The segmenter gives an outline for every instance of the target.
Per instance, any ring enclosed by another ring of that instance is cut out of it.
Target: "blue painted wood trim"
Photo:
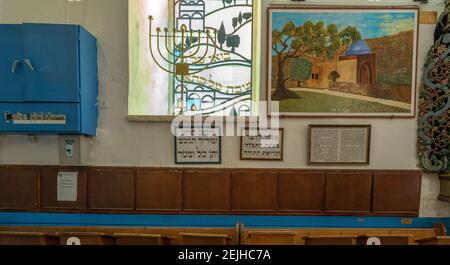
[[[36,213],[0,213],[0,226],[103,226],[126,227],[234,227],[236,223],[244,223],[247,228],[281,228],[285,227],[300,228],[430,228],[437,223],[443,223],[450,228],[450,218],[412,218],[412,224],[408,225],[401,224],[402,217],[339,217],[323,216],[319,217],[307,216],[232,216],[210,215],[149,215],[85,214]]]

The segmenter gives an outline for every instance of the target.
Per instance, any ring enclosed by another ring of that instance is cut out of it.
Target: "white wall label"
[[[221,142],[220,129],[218,128],[205,129],[201,128],[195,128],[181,129],[182,128],[176,130],[175,145],[175,162],[178,164],[221,164]]]
[[[241,139],[241,160],[276,160],[280,161],[283,160],[283,129],[261,129],[257,131],[253,131],[245,129],[243,135]]]
[[[77,201],[78,172],[60,172],[58,173],[57,182],[57,201],[66,202],[73,202]]]

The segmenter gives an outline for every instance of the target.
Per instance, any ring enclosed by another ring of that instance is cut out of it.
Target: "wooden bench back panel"
[[[171,245],[171,239],[167,238],[155,238],[135,237],[116,237],[116,244],[119,245],[125,245],[140,246],[161,245]]]
[[[419,240],[416,241],[417,244],[422,245],[441,245],[450,246],[450,237],[448,236],[436,236],[438,237],[427,238]]]
[[[112,237],[108,236],[94,235],[88,235],[90,236],[73,233],[75,234],[69,235],[67,235],[59,236],[61,245],[68,245],[68,240],[72,238],[76,238],[80,240],[81,245],[89,245],[93,246],[98,245],[116,245],[116,239]]]
[[[253,245],[296,245],[299,239],[299,236],[297,232],[291,231],[285,230],[287,231],[281,230],[274,231],[270,230],[260,230],[256,231],[246,231],[243,236],[243,240],[244,244]]]
[[[334,236],[332,234],[332,236],[324,238],[318,237],[305,238],[305,245],[327,245],[331,246],[340,245],[356,245],[356,238],[337,236],[338,235]]]
[[[12,235],[0,235],[0,245],[10,245],[14,246],[21,245],[58,245],[61,243],[60,242],[59,238],[55,237],[41,236],[32,236]]]

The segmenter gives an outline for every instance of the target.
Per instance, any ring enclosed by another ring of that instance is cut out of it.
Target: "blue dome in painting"
[[[365,40],[360,40],[355,43],[352,44],[347,51],[346,55],[349,56],[362,55],[371,53],[371,49],[370,48]]]

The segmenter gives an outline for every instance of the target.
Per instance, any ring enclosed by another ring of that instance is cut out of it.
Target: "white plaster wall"
[[[98,51],[100,88],[100,116],[98,136],[91,141],[91,165],[108,166],[174,166],[173,141],[170,131],[170,123],[127,123],[128,51],[128,5],[127,0],[83,0],[79,2],[64,0],[0,0],[0,23],[40,22],[55,23],[77,23],[83,25],[98,38]],[[307,152],[307,128],[309,124],[369,124],[373,125],[372,160],[370,166],[357,168],[370,169],[417,169],[416,148],[416,137],[417,121],[413,119],[334,119],[330,120],[310,119],[281,120],[281,126],[285,128],[285,162],[244,162],[239,160],[239,137],[225,137],[223,145],[223,167],[306,168]],[[0,164],[58,164],[57,138],[53,136],[1,136],[0,141]],[[436,176],[425,175],[423,180],[421,216],[450,216],[450,205],[436,201],[439,184]],[[419,66],[423,65],[424,59],[433,41],[434,25],[422,25],[420,31],[420,41]],[[438,9],[443,7],[438,0],[422,6],[423,9]],[[346,3],[369,3],[362,0],[353,0]],[[266,37],[263,29],[263,50],[265,50]],[[281,3],[291,3],[287,0],[271,1]],[[263,9],[271,2],[264,0]],[[266,21],[264,17],[262,29],[266,27]],[[262,81],[261,87],[265,89],[266,83]],[[394,1],[398,3],[412,1]],[[262,62],[266,62],[263,54]],[[317,0],[312,2],[326,2]]]

